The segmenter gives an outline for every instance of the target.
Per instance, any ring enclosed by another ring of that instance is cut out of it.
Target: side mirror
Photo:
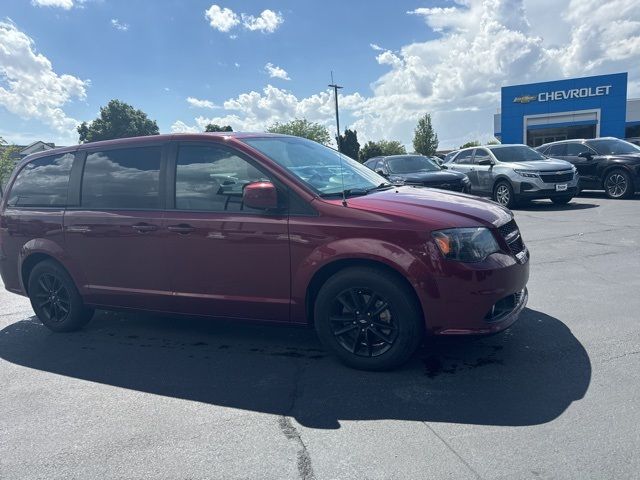
[[[386,178],[388,175],[384,173],[384,171],[379,169],[375,171],[377,172],[376,173]]]
[[[270,181],[258,181],[246,185],[243,190],[243,201],[244,205],[250,208],[266,210],[278,208],[278,199],[276,187]]]
[[[483,159],[478,162],[478,165],[494,165],[494,163],[492,159]]]
[[[584,158],[588,160],[591,160],[593,157],[591,153],[591,152],[586,151],[578,154],[578,157],[580,157]]]

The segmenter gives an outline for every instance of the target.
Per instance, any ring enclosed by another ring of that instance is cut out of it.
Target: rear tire
[[[632,178],[625,170],[619,169],[614,169],[606,174],[603,184],[605,192],[608,197],[613,199],[630,198],[633,196],[635,191]]]
[[[517,201],[512,187],[510,183],[506,180],[502,180],[497,182],[494,186],[493,193],[493,200],[505,207],[510,209],[516,207]]]
[[[84,306],[82,299],[72,279],[66,270],[53,260],[46,260],[37,264],[32,270],[29,276],[28,283],[29,297],[34,311],[43,324],[54,332],[68,332],[80,329],[89,322],[93,315],[94,310]]]
[[[406,362],[417,349],[422,339],[424,330],[421,311],[412,294],[393,274],[380,269],[368,267],[354,267],[338,272],[323,285],[316,298],[314,309],[315,327],[318,335],[325,347],[333,351],[343,363],[351,367],[364,370],[387,370],[395,368]]]
[[[558,197],[552,197],[551,200],[554,204],[560,205],[564,205],[569,203],[573,198],[572,196],[560,196]]]

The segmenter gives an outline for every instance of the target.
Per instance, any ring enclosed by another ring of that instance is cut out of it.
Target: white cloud
[[[196,108],[203,108],[212,109],[217,108],[215,104],[212,102],[208,100],[199,99],[194,97],[188,97],[186,100],[189,105]]]
[[[211,27],[224,33],[228,32],[241,22],[237,14],[228,8],[222,8],[214,3],[205,12],[205,17],[209,22]]]
[[[341,123],[357,129],[360,143],[369,139],[398,139],[410,147],[416,119],[427,111],[431,114],[443,148],[458,146],[470,139],[488,140],[493,134],[493,115],[500,104],[500,87],[508,85],[624,71],[631,72],[629,95],[640,94],[640,83],[636,78],[640,61],[640,10],[634,0],[464,0],[454,0],[453,4],[444,8],[418,8],[407,13],[423,21],[425,28],[437,33],[431,40],[406,44],[395,52],[370,43],[376,61],[389,70],[371,84],[371,92],[365,95],[357,93],[340,97]],[[331,94],[322,92],[303,98],[269,85],[260,92],[252,91],[224,101],[225,115],[213,119],[195,118],[196,123],[231,124],[234,130],[262,130],[275,121],[287,121],[300,116],[325,124],[333,134],[333,107]],[[553,22],[549,22],[549,11],[557,12]]]
[[[257,17],[253,15],[245,13],[238,14],[229,8],[223,7],[213,4],[205,12],[205,17],[209,22],[212,28],[224,33],[228,33],[237,26],[241,24],[246,29],[252,31],[259,31],[263,33],[274,33],[284,21],[284,19],[281,13],[266,9]],[[229,37],[233,39],[237,38],[237,34],[233,34]]]
[[[196,127],[187,125],[187,124],[179,120],[171,126],[171,133],[198,133],[204,131]]]
[[[62,8],[66,10],[71,9],[74,5],[73,0],[32,0],[31,4],[35,6],[46,7],[55,7]]]
[[[269,62],[265,66],[265,72],[268,73],[271,78],[277,78],[285,80],[291,80],[288,74],[284,69]]]
[[[284,20],[281,14],[268,9],[266,9],[257,17],[243,13],[241,16],[244,27],[252,31],[260,31],[264,33],[273,33],[284,21]]]
[[[116,29],[121,31],[125,31],[129,30],[129,25],[125,23],[120,22],[118,19],[111,19],[111,23],[112,27]]]
[[[62,108],[74,98],[84,100],[89,82],[67,74],[60,75],[55,72],[51,63],[43,54],[35,52],[34,41],[10,22],[0,22],[0,83],[6,86],[0,86],[0,104],[10,112],[25,119],[36,119],[50,126],[60,133],[69,133],[80,123],[66,114]]]

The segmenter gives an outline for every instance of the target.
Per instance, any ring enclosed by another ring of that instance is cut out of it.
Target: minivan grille
[[[522,253],[525,249],[524,243],[520,234],[519,229],[514,219],[513,219],[508,222],[497,228],[505,240],[511,252],[515,257]]]
[[[575,174],[570,169],[566,171],[548,172],[540,172],[540,177],[544,183],[551,183],[568,182],[573,180]]]

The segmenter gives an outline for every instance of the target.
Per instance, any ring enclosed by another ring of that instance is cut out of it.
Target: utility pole
[[[338,151],[342,152],[341,151],[341,140],[340,131],[339,118],[338,95],[338,89],[342,89],[343,87],[336,84],[333,79],[333,73],[331,70],[331,78],[332,84],[327,85],[334,89],[335,109],[336,120],[337,130],[337,136],[336,138],[338,146]]]

